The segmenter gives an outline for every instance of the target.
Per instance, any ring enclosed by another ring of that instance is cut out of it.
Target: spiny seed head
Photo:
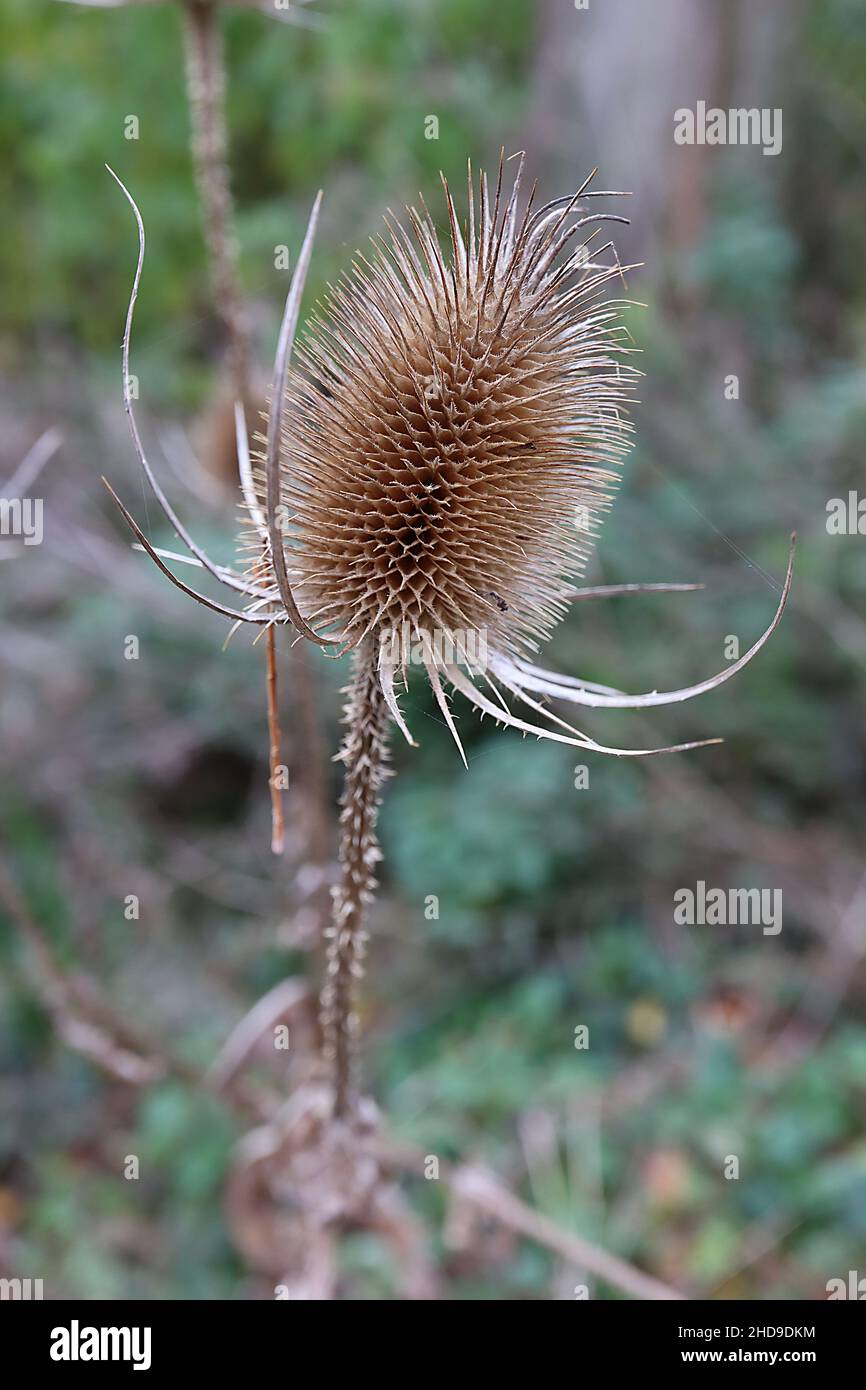
[[[214,579],[250,600],[241,611],[198,592],[163,563],[175,555],[157,550],[104,479],[140,546],[173,584],[206,608],[253,627],[287,623],[320,646],[337,639],[357,649],[359,662],[407,740],[414,742],[397,703],[394,674],[410,660],[422,660],[447,727],[464,753],[441,676],[483,714],[520,731],[593,751],[631,756],[703,746],[692,742],[667,749],[611,749],[571,726],[546,706],[547,699],[593,708],[640,708],[680,702],[722,685],[753,659],[777,629],[791,590],[795,536],[779,603],[769,626],[744,655],[711,678],[677,690],[633,695],[533,666],[520,652],[548,635],[570,598],[593,596],[593,590],[570,590],[568,579],[581,569],[626,447],[629,427],[621,415],[637,373],[620,359],[629,351],[617,303],[604,299],[604,284],[621,270],[589,250],[594,232],[577,245],[582,228],[607,217],[582,213],[587,186],[532,213],[533,195],[518,217],[521,161],[507,204],[502,205],[502,160],[493,202],[482,174],[477,221],[471,170],[467,222],[463,232],[444,178],[451,246],[445,255],[428,212],[409,211],[412,233],[387,218],[388,240],[375,240],[372,261],[359,255],[350,275],[331,294],[299,353],[300,369],[287,373],[322,194],[315,200],[284,311],[274,367],[275,390],[258,480],[251,467],[242,406],[236,408],[239,472],[244,503],[254,525],[254,559],[247,577],[213,561],[184,528],[148,465],[135,419],[129,372],[130,335],[145,251],[144,221],[130,193],[112,172],[135,214],[140,246],[122,344],[124,402],[136,454],[161,509],[194,558]],[[533,723],[510,710],[503,691],[546,721]],[[387,651],[387,635],[398,636],[398,657]],[[361,761],[369,765],[368,740],[362,740]]]
[[[622,414],[637,374],[621,360],[629,350],[618,303],[604,300],[604,284],[620,271],[617,263],[600,265],[592,248],[599,229],[580,193],[532,213],[533,196],[518,216],[520,169],[507,202],[502,198],[502,164],[492,200],[481,176],[477,219],[471,170],[467,222],[462,230],[444,178],[449,234],[445,251],[429,213],[408,209],[411,232],[388,215],[386,236],[373,239],[373,254],[357,260],[315,313],[288,380],[282,445],[283,495],[291,521],[289,563],[299,607],[307,619],[354,646],[364,635],[484,632],[489,645],[510,654],[544,639],[566,610],[570,581],[584,566],[598,522],[607,508],[630,429]]]

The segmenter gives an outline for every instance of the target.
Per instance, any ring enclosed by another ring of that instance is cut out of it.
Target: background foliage
[[[769,105],[785,105],[785,147],[778,160],[726,149],[705,169],[703,230],[685,249],[663,238],[656,261],[629,280],[645,378],[635,451],[591,569],[591,582],[704,580],[703,593],[579,604],[550,649],[558,668],[636,691],[688,683],[723,666],[726,636],[752,641],[772,613],[791,529],[801,533],[794,597],[779,634],[744,675],[700,702],[642,715],[597,715],[586,723],[603,742],[666,742],[722,734],[724,746],[674,760],[589,762],[589,788],[575,789],[575,751],[526,741],[462,716],[472,767],[465,775],[422,685],[407,700],[422,749],[398,748],[382,822],[386,856],[366,1009],[367,1078],[394,1132],[445,1158],[481,1155],[554,1218],[692,1292],[745,1299],[823,1297],[827,1279],[861,1267],[866,1244],[864,776],[864,538],[827,535],[826,502],[861,485],[866,367],[866,287],[863,270],[866,12],[852,0],[774,7],[793,59]],[[65,445],[45,472],[46,542],[3,564],[0,835],[17,879],[62,961],[99,979],[121,1011],[202,1067],[252,1000],[287,974],[310,972],[303,792],[290,796],[290,853],[275,871],[268,852],[261,657],[240,637],[223,653],[220,620],[200,619],[129,551],[98,480],[104,471],[135,499],[134,466],[122,419],[117,351],[135,249],[128,210],[101,166],[108,161],[136,193],[150,237],[134,356],[149,444],[211,550],[231,554],[235,501],[217,485],[184,491],[186,437],[199,449],[218,426],[217,340],[191,178],[178,16],[171,5],[96,14],[58,3],[8,0],[0,15],[0,269],[5,299],[0,344],[3,477],[46,425],[61,424]],[[466,167],[528,142],[547,80],[542,29],[551,8],[517,0],[370,0],[334,7],[324,35],[226,12],[230,122],[244,282],[266,361],[285,284],[273,248],[297,247],[314,190],[327,190],[309,303],[378,225],[383,207],[435,193],[440,166],[456,184]],[[140,1096],[106,1080],[59,1041],[39,999],[20,938],[5,919],[0,937],[0,1264],[75,1297],[233,1298],[268,1295],[233,1253],[219,1204],[239,1124],[193,1087],[167,1081]],[[436,1182],[408,1188],[429,1223],[451,1298],[567,1298],[579,1274],[516,1242],[483,1258],[451,1250],[442,1236],[445,1198]],[[695,883],[784,889],[784,929],[676,927],[673,890]],[[291,663],[313,663],[330,751],[336,747],[341,671],[300,648],[282,658],[290,758],[297,745]],[[350,1297],[392,1298],[395,1275],[383,1246],[364,1235],[343,1252]],[[140,1155],[141,1181],[121,1177],[128,1153]],[[140,921],[123,918],[128,893],[141,896]],[[439,141],[424,140],[427,113],[440,114]],[[740,1181],[722,1177],[727,1154],[740,1156]],[[140,661],[123,660],[126,635],[139,636]],[[123,139],[127,114],[140,116],[141,139]],[[572,1046],[577,1025],[590,1027],[589,1051]],[[653,230],[636,206],[636,246]],[[722,388],[731,372],[741,381],[736,402]]]

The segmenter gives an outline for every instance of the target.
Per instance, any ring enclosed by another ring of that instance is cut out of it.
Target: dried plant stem
[[[92,980],[81,971],[65,972],[41,925],[32,913],[12,878],[0,864],[0,906],[17,929],[28,949],[34,981],[51,1014],[58,1032],[67,1044],[115,1079],[137,1087],[147,1086],[161,1080],[172,1068],[170,1062],[136,1036],[119,1012],[105,1000]],[[187,1083],[193,1078],[182,1062],[175,1069]]]
[[[297,725],[303,757],[300,761],[300,777],[305,805],[306,839],[306,860],[317,867],[328,863],[332,853],[332,831],[327,772],[328,752],[326,742],[323,736],[320,709],[321,696],[320,683],[304,652],[295,648],[290,671],[291,695],[297,715]]]
[[[353,1094],[356,1021],[354,1008],[356,982],[362,977],[366,935],[364,928],[365,913],[376,885],[375,865],[382,859],[375,832],[380,802],[379,790],[388,773],[387,731],[390,718],[378,675],[376,642],[368,636],[354,652],[354,675],[344,712],[346,734],[339,758],[346,766],[340,818],[340,880],[333,892],[333,917],[327,932],[326,980],[321,999],[322,1027],[326,1058],[332,1070],[335,1116],[344,1116],[350,1108]]]
[[[440,1175],[455,1196],[505,1227],[550,1250],[573,1267],[590,1272],[610,1285],[641,1301],[684,1300],[686,1295],[569,1229],[562,1228],[544,1214],[521,1200],[490,1170],[481,1165],[470,1163],[455,1164],[441,1163]],[[387,1137],[376,1146],[379,1156],[392,1171],[401,1169],[416,1175],[423,1171],[425,1155],[412,1146],[396,1143]]]
[[[284,847],[284,824],[282,787],[281,738],[278,709],[275,629],[272,625],[266,633],[267,690],[267,710],[268,714],[270,787],[272,816],[272,850],[275,855],[282,855]]]
[[[203,227],[209,255],[215,300],[226,333],[229,364],[236,398],[250,406],[251,369],[249,328],[242,306],[237,274],[237,251],[228,167],[228,142],[225,115],[225,78],[222,39],[215,0],[185,0],[183,7],[188,97],[192,130],[192,153],[202,212]]]

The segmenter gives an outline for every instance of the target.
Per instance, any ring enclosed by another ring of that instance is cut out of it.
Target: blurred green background
[[[380,226],[382,211],[423,194],[437,211],[440,167],[458,187],[466,169],[523,147],[547,196],[569,191],[597,164],[601,186],[633,189],[622,253],[646,266],[629,275],[630,325],[644,356],[635,448],[588,574],[589,582],[703,581],[703,592],[580,603],[553,640],[544,664],[633,691],[686,685],[724,667],[729,636],[745,651],[774,611],[791,529],[800,536],[793,596],[780,631],[747,671],[705,699],[644,714],[593,713],[583,722],[598,740],[624,746],[724,736],[721,748],[632,763],[587,756],[589,786],[576,788],[576,751],[495,730],[458,705],[471,770],[465,774],[423,684],[404,702],[421,749],[397,744],[382,820],[382,894],[374,912],[364,1015],[366,1081],[394,1134],[441,1158],[482,1158],[549,1216],[698,1297],[821,1299],[828,1279],[866,1268],[866,879],[864,875],[866,635],[864,537],[828,535],[826,503],[863,485],[866,364],[866,6],[859,0],[764,4],[613,0],[578,11],[570,0],[322,0],[329,24],[317,33],[225,6],[229,120],[243,279],[262,363],[269,361],[286,284],[274,247],[297,249],[315,190],[327,194],[306,305]],[[317,977],[311,934],[320,887],[310,860],[309,787],[293,779],[285,860],[270,856],[262,654],[242,633],[223,652],[224,622],[196,611],[132,550],[99,480],[104,472],[164,545],[173,539],[141,492],[121,404],[119,344],[136,247],[129,209],[102,167],[109,162],[136,195],[149,240],[133,355],[148,449],[183,517],[213,554],[232,556],[237,501],[225,485],[224,386],[190,163],[179,15],[171,3],[100,12],[46,0],[7,0],[0,15],[1,477],[8,478],[43,429],[60,426],[64,444],[44,470],[45,542],[3,555],[0,834],[6,864],[64,968],[95,980],[127,1022],[202,1069],[255,998],[289,975]],[[242,1121],[183,1077],[136,1090],[108,1079],[58,1039],[21,934],[0,908],[0,1273],[43,1278],[53,1294],[87,1298],[269,1298],[273,1291],[236,1254],[221,1201]],[[444,1186],[408,1182],[450,1299],[568,1299],[581,1276],[536,1247],[503,1238],[462,1251],[449,1238]],[[307,663],[323,725],[323,776],[334,805],[342,668],[286,642],[280,658],[288,765],[303,761],[310,726],[297,664]],[[673,110],[696,102],[783,109],[784,148],[675,146]],[[784,928],[675,926],[672,893],[697,882],[783,890]],[[400,1284],[386,1245],[366,1233],[344,1242],[342,1287],[347,1298],[397,1298]],[[288,1089],[291,1073],[264,1057],[257,1065]],[[140,1181],[122,1177],[127,1154],[140,1156]],[[139,117],[140,139],[123,138],[127,115]],[[724,1178],[726,1156],[739,1156],[739,1180]],[[140,898],[139,920],[124,917],[128,894]],[[589,1050],[573,1047],[578,1026],[589,1026]],[[139,660],[124,659],[127,636],[138,636]]]

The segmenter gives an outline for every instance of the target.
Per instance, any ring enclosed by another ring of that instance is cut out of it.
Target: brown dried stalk
[[[191,148],[216,311],[224,327],[227,357],[235,398],[248,411],[256,407],[251,336],[239,281],[237,243],[229,168],[229,154],[225,104],[226,76],[218,0],[178,0],[182,11],[191,130]],[[272,844],[275,854],[281,854],[284,840],[282,793],[275,780],[279,759],[280,730],[276,696],[276,657],[273,631],[269,626],[266,637],[266,657],[272,812]],[[295,5],[276,7],[271,0],[232,0],[236,7],[254,9],[270,17],[314,28],[319,27],[321,17],[299,8],[309,0],[298,0]],[[311,749],[317,744],[316,703],[313,673],[304,665],[295,675],[302,692]],[[71,0],[75,3],[101,8],[119,8],[131,3],[156,3],[160,0]],[[307,765],[305,781],[309,795],[323,797],[324,788]],[[311,836],[311,853],[316,862],[324,862],[322,836],[316,828]],[[313,828],[327,825],[327,809],[323,799],[313,809]],[[290,597],[281,583],[281,598],[289,606]],[[304,623],[295,612],[296,624],[304,631]],[[302,762],[309,761],[302,746]],[[306,635],[315,641],[314,634],[307,629]]]
[[[281,757],[281,736],[279,723],[275,635],[273,625],[266,630],[267,698],[269,740],[269,782],[272,811],[272,834],[271,847],[274,854],[279,856],[283,854],[285,829],[284,824],[282,789],[280,778],[282,770]]]
[[[353,1071],[357,1025],[354,1003],[357,982],[362,976],[366,942],[365,915],[376,885],[375,866],[382,859],[376,835],[381,786],[387,776],[389,715],[378,676],[376,645],[368,637],[353,654],[354,674],[343,716],[347,732],[339,758],[346,766],[340,816],[340,881],[334,891],[333,921],[327,930],[326,979],[321,998],[325,1056],[332,1068],[335,1117],[344,1116],[355,1093]]]
[[[182,13],[193,163],[201,207],[203,231],[208,252],[215,306],[225,332],[228,363],[236,399],[251,407],[252,368],[250,328],[244,309],[238,276],[237,247],[229,169],[228,139],[225,108],[225,68],[218,0],[177,0]],[[277,6],[270,0],[230,0],[236,8],[253,9],[272,18],[311,27],[318,26],[321,18],[300,8],[308,0],[297,0],[293,6]],[[124,8],[131,4],[156,4],[161,0],[67,0],[89,8]]]
[[[451,1164],[440,1160],[439,1177],[447,1186],[454,1199],[481,1215],[551,1251],[572,1265],[588,1271],[614,1288],[642,1301],[681,1300],[686,1297],[682,1292],[647,1274],[616,1255],[571,1231],[562,1229],[542,1212],[524,1202],[505,1185],[492,1170],[478,1163]],[[424,1170],[425,1154],[412,1146],[381,1138],[374,1143],[374,1150],[387,1170],[417,1175]]]
[[[243,308],[238,276],[238,257],[229,169],[228,141],[225,108],[225,71],[223,45],[216,0],[184,0],[183,17],[188,92],[192,127],[192,149],[205,237],[209,253],[214,299],[226,329],[229,365],[236,399],[249,409],[253,406],[250,326]],[[284,846],[283,794],[279,779],[281,739],[279,721],[275,637],[273,626],[266,631],[266,672],[272,824],[271,844],[274,854],[282,855]],[[308,686],[312,678],[306,667],[298,675],[298,682]]]
[[[130,1030],[123,1019],[100,995],[93,982],[81,973],[69,974],[61,969],[51,945],[8,873],[0,865],[0,904],[16,927],[29,950],[31,967],[37,988],[44,999],[59,1034],[67,1044],[115,1079],[137,1087],[157,1082],[169,1069],[168,1063]]]
[[[237,269],[237,248],[228,160],[228,141],[225,113],[225,75],[222,38],[216,0],[186,0],[182,7],[194,169],[202,213],[202,223],[209,254],[215,305],[226,329],[228,358],[236,399],[251,406],[250,328],[242,306]]]

